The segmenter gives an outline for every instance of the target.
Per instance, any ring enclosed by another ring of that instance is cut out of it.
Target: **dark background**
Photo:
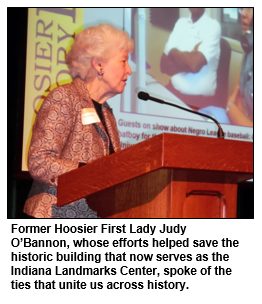
[[[22,210],[33,181],[27,172],[21,172],[22,139],[23,131],[24,98],[25,86],[26,51],[27,33],[27,8],[7,8],[7,58],[8,62],[7,69],[7,99],[7,150],[7,218],[24,218]],[[254,189],[253,182],[240,183],[238,189],[238,203],[237,218],[254,218]]]
[[[7,162],[7,218],[22,218],[22,209],[30,189],[32,183],[32,179],[28,173],[21,174],[21,160],[22,146],[23,124],[24,103],[25,81],[26,53],[27,33],[27,8],[7,8],[7,92]]]

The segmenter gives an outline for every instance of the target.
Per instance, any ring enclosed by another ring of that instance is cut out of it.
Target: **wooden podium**
[[[248,142],[164,133],[132,146],[121,151],[95,161],[80,168],[59,176],[58,183],[57,205],[61,206],[87,196],[87,204],[103,218],[235,218],[237,205],[237,183],[253,178],[253,142]]]

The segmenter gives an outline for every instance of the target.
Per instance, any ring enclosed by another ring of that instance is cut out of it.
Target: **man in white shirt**
[[[209,105],[215,93],[217,85],[217,71],[220,55],[220,46],[221,28],[218,22],[205,14],[205,8],[190,8],[191,16],[188,18],[180,18],[177,22],[165,46],[164,52],[161,59],[161,71],[171,76],[171,82],[167,87],[180,99],[191,106],[196,108],[200,108]]]

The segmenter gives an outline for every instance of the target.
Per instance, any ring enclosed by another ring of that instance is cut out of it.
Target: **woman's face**
[[[132,73],[131,69],[128,63],[128,53],[125,51],[118,51],[107,63],[103,65],[104,73],[102,80],[103,78],[104,87],[108,94],[114,96],[114,95],[122,93],[124,90],[128,76]]]

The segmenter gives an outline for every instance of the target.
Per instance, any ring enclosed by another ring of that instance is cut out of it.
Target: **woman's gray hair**
[[[78,77],[79,78],[87,82],[94,78],[94,71],[92,68],[92,58],[95,57],[103,62],[107,62],[117,51],[122,50],[132,53],[134,47],[134,43],[129,37],[127,33],[122,30],[120,30],[111,25],[105,24],[101,24],[94,27],[87,28],[77,35],[75,40],[71,48],[66,57],[66,62],[68,66],[70,75],[74,79]]]

